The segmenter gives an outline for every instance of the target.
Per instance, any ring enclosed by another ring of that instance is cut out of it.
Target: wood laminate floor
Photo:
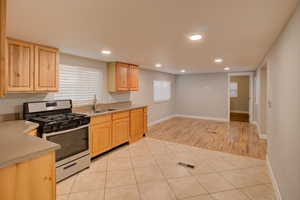
[[[259,138],[257,130],[255,126],[249,123],[243,122],[221,122],[197,119],[176,117],[155,125],[151,127],[146,136],[162,140],[184,144],[197,147],[206,148],[206,149],[224,152],[240,155],[261,159],[265,159],[266,156],[267,142]]]

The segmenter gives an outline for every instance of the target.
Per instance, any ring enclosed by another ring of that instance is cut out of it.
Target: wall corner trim
[[[168,116],[155,121],[149,123],[149,126],[153,126],[154,125],[162,122],[170,119],[176,117],[176,115],[170,115]]]
[[[271,178],[272,183],[276,198],[276,200],[282,200],[282,197],[280,192],[278,183],[274,175],[271,165],[268,155],[267,154],[266,161],[269,175]]]
[[[191,115],[179,114],[174,115],[177,117],[190,118],[198,119],[209,120],[218,121],[227,122],[230,121],[226,118],[219,118],[211,117],[201,116]]]
[[[261,129],[257,121],[253,121],[253,123],[256,127],[258,132],[259,138],[262,139],[267,140],[268,139],[266,134],[262,134]]]

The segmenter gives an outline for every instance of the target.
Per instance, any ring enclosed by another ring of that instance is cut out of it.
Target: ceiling
[[[58,47],[62,52],[105,61],[122,61],[137,64],[144,68],[152,69],[177,74],[182,68],[188,73],[222,72],[224,67],[230,67],[232,71],[247,71],[255,69],[279,34],[291,15],[299,0],[53,0],[49,1],[33,0],[8,0],[8,15],[7,28],[8,36],[20,39]],[[205,35],[201,41],[189,41],[188,36],[195,33]],[[214,58],[221,57],[225,60],[222,64],[214,64]],[[108,49],[112,51],[111,55],[101,55],[101,49]],[[155,68],[155,63],[161,63],[163,67]]]

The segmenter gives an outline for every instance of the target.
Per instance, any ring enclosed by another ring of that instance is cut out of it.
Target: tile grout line
[[[243,194],[247,199],[251,200],[249,196],[244,193],[245,192],[240,191],[241,187],[236,187],[224,177],[223,176],[221,173],[224,172],[233,171],[237,170],[246,169],[262,167],[263,166],[258,165],[258,166],[251,167],[239,168],[235,169],[227,170],[222,171],[214,170],[214,172],[208,173],[202,173],[205,174],[210,174],[214,173],[219,175],[225,179],[225,181],[233,187],[233,189],[224,190],[212,193],[207,190],[199,181],[196,176],[200,175],[202,174],[194,175],[192,174],[187,170],[190,175],[190,176],[194,177],[199,184],[200,184],[210,197],[214,199],[212,195],[212,194],[223,193],[221,192],[232,191],[237,191]],[[168,182],[168,179],[164,176],[167,181],[168,184],[171,190],[174,190],[170,186]],[[262,183],[264,184],[256,184],[259,185],[267,185],[267,183]],[[252,186],[242,187],[243,188],[253,187],[254,185]],[[219,157],[223,159],[221,160],[227,161],[223,157]],[[234,165],[232,162],[228,161],[229,163],[234,166]],[[158,166],[160,169],[161,171],[161,168],[158,164]],[[196,197],[201,195],[196,195],[198,196],[193,196]],[[188,145],[184,145],[184,146],[188,146],[189,147]],[[156,158],[155,161],[157,164]],[[192,197],[187,197],[190,198],[194,198]],[[163,172],[162,174],[164,175]],[[182,177],[177,177],[180,178]],[[175,196],[177,197],[176,194]],[[174,153],[173,151],[172,153]],[[176,179],[175,177],[174,179]]]
[[[106,198],[106,188],[108,173],[108,163],[109,155],[107,155],[106,162],[105,178],[104,189],[103,199],[105,200]]]
[[[178,198],[176,194],[170,185],[168,179],[167,178],[162,171],[160,166],[155,158],[154,157],[155,162],[161,173],[164,178],[164,179],[166,182],[169,188],[177,200],[179,200],[179,196]]]
[[[130,161],[132,166],[133,172],[135,178],[136,186],[139,196],[139,199],[142,200],[142,195],[140,191],[140,190],[136,176],[135,169],[133,165],[131,151],[130,153],[130,148],[128,148]]]

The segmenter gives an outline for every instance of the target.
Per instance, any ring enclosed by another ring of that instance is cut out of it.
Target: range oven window
[[[77,154],[85,151],[89,150],[89,134],[88,127],[83,127],[83,128],[75,130],[68,130],[61,132],[61,133],[49,136],[46,137],[47,140],[61,145],[60,149],[56,151],[56,161],[59,161]]]

